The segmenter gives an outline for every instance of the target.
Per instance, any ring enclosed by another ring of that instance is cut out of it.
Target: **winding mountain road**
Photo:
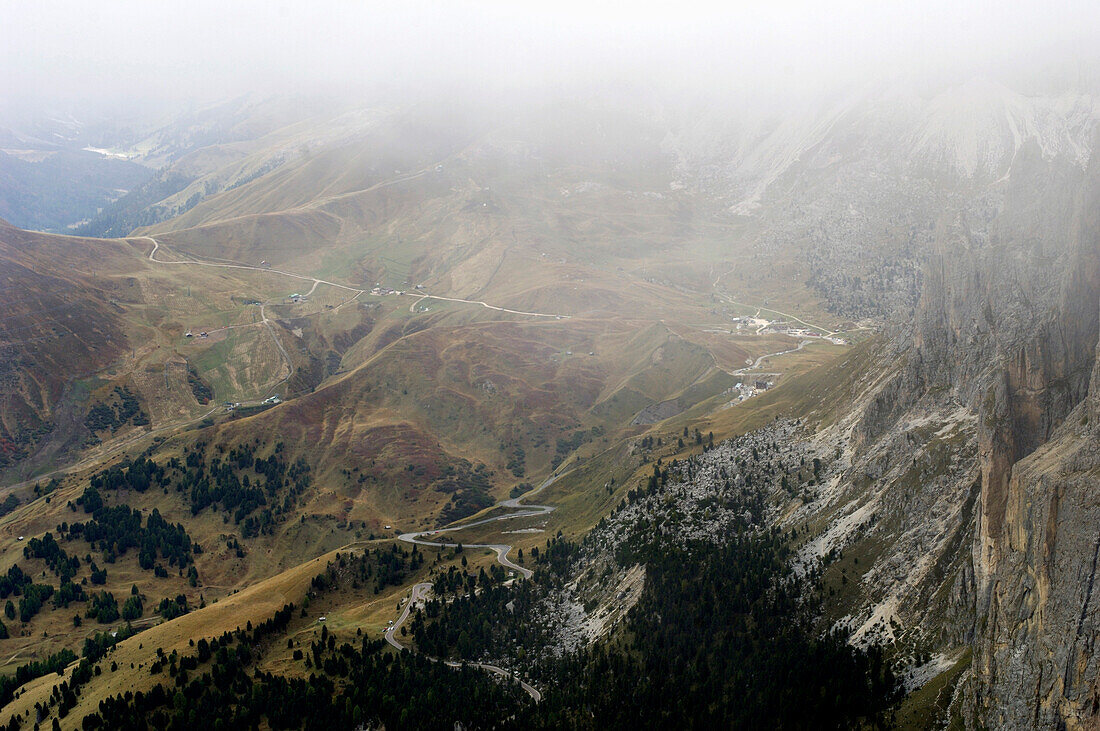
[[[765,354],[758,357],[753,364],[734,371],[730,375],[745,375],[759,368],[762,362],[769,358],[800,351],[809,343],[813,341],[807,339],[803,339],[796,348],[789,349]],[[759,375],[767,375],[763,373],[756,373]]]
[[[399,540],[413,544],[437,547],[453,545],[445,542],[424,540],[423,537],[462,530],[498,521],[549,514],[555,510],[554,506],[540,505],[522,505],[519,501],[537,494],[567,473],[552,475],[536,488],[521,496],[498,502],[494,507],[515,508],[518,512],[486,518],[452,527],[426,531],[404,533],[398,536]],[[415,604],[426,599],[431,589],[431,584],[426,582],[414,585],[408,600],[397,620],[385,632],[386,641],[399,650],[409,649],[395,638],[395,634],[408,618]],[[507,556],[513,546],[503,544],[463,544],[463,548],[485,548],[494,552],[499,563],[518,572],[525,578],[530,578],[534,572],[512,562]],[[541,699],[541,693],[516,675],[500,667],[485,663],[471,662],[467,664],[515,681],[538,703]],[[450,661],[442,661],[450,667],[460,667],[461,663]],[[428,656],[434,663],[440,659]]]
[[[155,255],[159,248],[159,243],[152,236],[138,237],[153,242],[153,247],[148,256],[149,261],[165,265],[190,265],[217,268],[240,269],[273,273],[313,283],[309,293],[313,292],[319,284],[325,284],[356,293],[357,297],[370,291],[323,279],[272,268],[242,264],[207,262],[196,260],[184,260],[168,261],[157,259]],[[483,301],[434,295],[416,291],[418,292],[401,292],[401,296],[408,296],[420,299],[428,299],[476,305],[492,310],[512,314],[544,318],[569,319],[569,315],[516,310],[490,304]]]

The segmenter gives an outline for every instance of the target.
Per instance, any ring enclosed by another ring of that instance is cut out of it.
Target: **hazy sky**
[[[0,102],[61,102],[76,97],[130,100],[220,97],[251,88],[331,87],[337,90],[378,82],[412,89],[455,84],[500,89],[623,79],[705,89],[777,84],[804,87],[886,73],[970,67],[1011,60],[1027,64],[1063,50],[1100,47],[1100,3],[1090,0],[966,2],[962,0],[799,2],[779,0],[722,3],[558,1],[544,3],[439,1],[361,2],[189,0],[185,2],[85,0],[27,2],[0,0]]]

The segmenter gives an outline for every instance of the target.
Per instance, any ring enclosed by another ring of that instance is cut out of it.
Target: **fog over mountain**
[[[97,103],[131,114],[144,105],[177,107],[181,100],[210,101],[250,91],[331,91],[341,93],[382,87],[417,97],[457,87],[474,92],[526,92],[550,94],[622,80],[665,91],[707,93],[712,99],[748,89],[788,97],[793,93],[836,93],[837,87],[909,74],[933,83],[955,76],[1013,71],[1030,75],[1055,62],[1095,56],[1096,8],[1088,2],[1022,3],[822,3],[796,2],[728,4],[640,2],[525,4],[463,2],[293,3],[219,3],[204,1],[191,4],[185,13],[173,5],[118,1],[100,6],[55,2],[6,6],[1,92],[6,99],[38,104]]]
[[[9,729],[218,728],[1094,728],[1100,724],[1100,609],[1093,595],[1100,538],[1100,11],[1089,2],[956,3],[865,3],[139,2],[6,4],[0,12],[0,619],[0,724]]]

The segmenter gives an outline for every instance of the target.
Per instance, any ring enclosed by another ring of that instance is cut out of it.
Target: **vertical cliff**
[[[1013,345],[1001,347],[995,368],[981,390],[979,438],[982,484],[974,553],[977,628],[972,679],[974,715],[992,727],[1094,727],[1100,723],[1100,660],[1095,652],[1100,620],[1093,592],[1100,547],[1100,434],[1097,430],[1100,376],[1096,354],[1100,292],[1100,171],[1094,162],[1081,188],[1069,221],[1065,248],[1039,274],[1046,293],[1021,290],[1018,297],[1029,304],[1045,297],[1052,315]]]
[[[975,724],[998,728],[1100,726],[1100,661],[1094,648],[1100,632],[1100,597],[1092,597],[1100,556],[1100,370],[1097,365],[1100,296],[1100,160],[1083,169],[1073,160],[1045,157],[1036,144],[1022,146],[1005,180],[984,189],[944,193],[943,206],[935,215],[933,250],[925,257],[921,298],[909,328],[884,348],[881,375],[859,398],[846,435],[852,463],[821,512],[828,518],[821,545],[849,546],[861,555],[884,545],[859,584],[863,608],[849,618],[857,639],[880,627],[914,647],[936,646],[944,669],[972,650],[969,676],[951,710]],[[850,529],[862,514],[870,516],[858,531]]]
[[[1024,146],[1014,162],[1001,200],[977,198],[938,221],[936,252],[929,258],[907,361],[887,402],[902,411],[919,402],[957,400],[978,417],[975,437],[959,448],[975,451],[980,480],[973,520],[969,565],[960,565],[955,594],[955,622],[973,621],[972,627],[954,627],[956,636],[969,636],[973,651],[967,717],[974,723],[1000,728],[1091,726],[1100,722],[1100,663],[1095,652],[1100,620],[1092,593],[1100,550],[1100,479],[1097,432],[1097,346],[1100,323],[1100,166],[1095,159],[1087,171],[1065,161],[1045,159],[1034,146]]]

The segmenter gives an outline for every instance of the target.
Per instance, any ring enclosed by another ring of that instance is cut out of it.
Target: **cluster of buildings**
[[[746,326],[754,328],[758,334],[783,334],[796,338],[813,338],[822,339],[836,345],[848,345],[847,340],[833,335],[825,335],[820,332],[808,327],[793,327],[785,321],[770,321],[757,317],[744,316],[732,318],[731,322],[735,324],[738,330]]]
[[[755,396],[775,386],[774,381],[766,380],[755,380],[751,382],[739,382],[725,392],[733,395],[727,406],[732,406]]]

